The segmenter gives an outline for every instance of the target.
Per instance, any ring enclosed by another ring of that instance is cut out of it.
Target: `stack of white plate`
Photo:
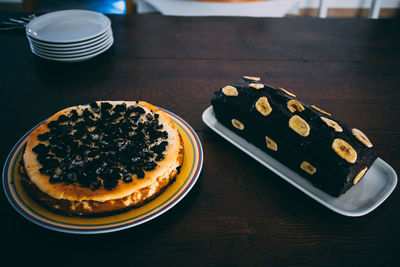
[[[38,56],[46,59],[67,62],[74,62],[87,60],[104,52],[111,47],[114,41],[111,26],[111,21],[103,14],[91,11],[81,10],[65,10],[50,13],[37,17],[28,23],[26,27],[26,32],[32,52]]]

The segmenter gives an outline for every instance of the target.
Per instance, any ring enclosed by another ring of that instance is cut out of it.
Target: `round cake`
[[[73,215],[104,215],[123,211],[127,209],[140,206],[159,195],[165,188],[175,180],[183,161],[183,143],[176,126],[165,112],[146,102],[140,101],[99,101],[86,105],[81,105],[67,108],[55,114],[30,133],[19,169],[23,186],[31,197],[47,207],[64,214]]]

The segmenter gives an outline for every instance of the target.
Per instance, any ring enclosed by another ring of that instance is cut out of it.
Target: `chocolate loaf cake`
[[[317,187],[333,196],[338,196],[346,192],[351,186],[356,184],[365,174],[377,157],[375,149],[366,135],[359,130],[349,128],[339,121],[333,118],[331,114],[313,105],[309,105],[298,99],[296,95],[282,88],[275,88],[260,82],[260,78],[256,77],[245,76],[240,80],[224,87],[215,93],[212,99],[212,103],[216,118],[219,122],[296,172],[308,180]]]

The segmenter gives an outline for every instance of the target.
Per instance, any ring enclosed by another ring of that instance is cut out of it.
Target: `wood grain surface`
[[[336,214],[311,199],[253,160],[207,128],[201,120],[201,114],[209,105],[213,93],[221,87],[246,75],[260,76],[265,83],[286,88],[305,101],[323,108],[347,124],[363,130],[378,149],[379,155],[398,172],[400,171],[400,38],[398,32],[400,20],[334,19],[295,18],[283,19],[227,18],[182,18],[153,15],[127,15],[123,16],[111,16],[115,42],[110,50],[90,61],[79,63],[60,63],[43,60],[32,55],[24,33],[0,33],[0,157],[2,164],[13,146],[21,136],[39,122],[65,107],[97,100],[145,100],[176,113],[188,122],[198,133],[204,148],[205,160],[201,176],[191,192],[177,205],[167,213],[143,225],[114,233],[88,236],[65,234],[43,229],[22,218],[9,204],[4,194],[0,194],[0,210],[2,215],[0,233],[5,246],[2,250],[2,258],[14,261],[16,266],[28,263],[33,266],[52,264],[67,266],[199,265],[346,266],[392,266],[399,264],[398,241],[400,234],[400,193],[398,187],[383,204],[370,214],[355,219]],[[9,13],[0,13],[1,19],[20,15]]]

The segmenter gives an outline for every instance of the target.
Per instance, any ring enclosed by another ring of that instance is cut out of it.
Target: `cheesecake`
[[[184,148],[182,139],[176,126],[165,112],[144,101],[97,101],[87,105],[80,105],[67,108],[56,113],[31,132],[27,141],[19,168],[22,183],[25,189],[34,200],[54,211],[64,214],[78,216],[101,216],[121,212],[134,207],[139,207],[156,197],[175,181],[183,161]]]

